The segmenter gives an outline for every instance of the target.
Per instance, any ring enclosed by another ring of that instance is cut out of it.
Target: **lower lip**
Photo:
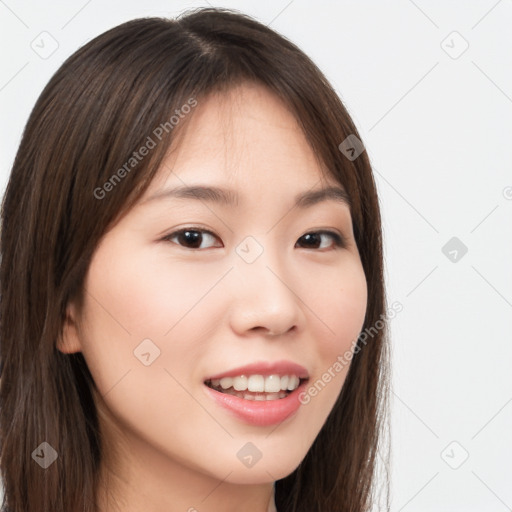
[[[278,424],[295,414],[298,410],[301,404],[299,400],[299,395],[305,386],[307,381],[304,381],[293,391],[284,398],[274,400],[262,401],[246,400],[233,395],[219,392],[205,385],[206,392],[220,405],[228,410],[238,418],[247,423],[258,426],[268,426]]]

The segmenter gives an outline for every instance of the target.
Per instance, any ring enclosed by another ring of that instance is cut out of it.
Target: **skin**
[[[349,366],[345,366],[308,404],[278,426],[262,427],[246,424],[219,406],[205,392],[203,380],[213,374],[257,361],[291,360],[307,368],[312,384],[349,348],[362,329],[367,303],[367,284],[353,233],[349,206],[330,200],[302,210],[291,206],[296,194],[328,184],[341,186],[334,178],[322,178],[321,167],[293,116],[277,98],[260,86],[244,85],[223,96],[212,95],[200,102],[144,197],[104,236],[94,254],[86,277],[84,310],[78,312],[71,302],[59,349],[66,353],[82,351],[99,392],[96,396],[101,428],[107,440],[101,475],[106,479],[98,494],[101,512],[117,510],[157,512],[188,511],[227,512],[245,510],[265,512],[272,503],[272,483],[290,474],[303,459],[328,416],[343,385]],[[237,207],[193,199],[146,200],[164,188],[195,183],[231,187],[241,196]],[[215,236],[204,234],[198,248],[188,248],[182,238],[162,239],[175,231],[190,226],[211,231]],[[249,265],[234,250],[248,236],[254,237],[263,248],[262,254]],[[143,339],[151,339],[161,354],[147,367],[133,353]],[[249,469],[235,455],[249,440],[262,452],[262,458]],[[337,232],[346,237],[346,247],[337,247],[330,235],[321,235],[313,245],[305,243],[303,235],[324,229]]]

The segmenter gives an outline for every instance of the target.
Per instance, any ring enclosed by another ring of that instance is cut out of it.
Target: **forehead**
[[[271,185],[275,188],[302,189],[322,184],[341,185],[327,171],[309,144],[295,117],[278,97],[263,86],[251,84],[244,84],[224,93],[213,93],[200,100],[193,113],[180,128],[171,146],[167,156],[148,193],[152,193],[171,181],[184,186],[188,180],[222,183],[247,191],[260,189]]]

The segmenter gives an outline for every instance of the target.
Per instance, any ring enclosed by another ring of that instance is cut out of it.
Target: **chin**
[[[236,456],[233,460],[231,453],[226,455],[221,466],[217,463],[213,469],[216,478],[228,482],[236,484],[263,484],[275,481],[286,477],[292,473],[298,467],[306,453],[292,453],[293,447],[291,446],[283,456],[278,452],[269,449],[265,450],[270,454],[265,458],[264,452],[259,459],[248,460],[244,463],[242,455],[241,460]]]
[[[224,475],[217,475],[218,478],[230,483],[234,484],[255,485],[272,483],[289,475],[295,470],[298,465],[292,464],[274,464],[267,464],[266,466],[260,465],[261,461],[251,468],[236,468],[226,479]]]

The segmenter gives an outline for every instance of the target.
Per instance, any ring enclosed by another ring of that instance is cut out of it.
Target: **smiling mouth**
[[[285,398],[302,384],[306,379],[302,379],[295,375],[271,375],[267,376],[257,375],[251,375],[249,376],[241,375],[236,377],[227,377],[220,379],[209,379],[204,382],[205,385],[218,392],[231,395],[245,400],[266,401],[279,400]]]

